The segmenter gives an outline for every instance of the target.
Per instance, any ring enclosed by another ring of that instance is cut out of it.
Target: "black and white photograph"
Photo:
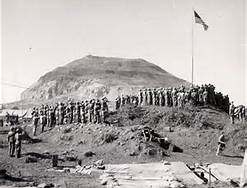
[[[247,0],[241,0],[17,0],[0,0],[1,20],[0,53],[0,188],[218,188],[247,187],[247,42]]]

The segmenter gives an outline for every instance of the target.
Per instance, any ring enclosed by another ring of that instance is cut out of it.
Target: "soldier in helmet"
[[[126,99],[122,93],[121,98],[121,102],[122,102],[121,106],[124,106],[126,103]]]
[[[146,88],[144,90],[144,100],[143,98],[144,102],[145,107],[147,105],[148,97],[148,92]]]
[[[203,105],[207,105],[208,103],[208,92],[206,86],[202,95],[203,97]]]
[[[47,120],[45,114],[43,112],[43,111],[40,112],[40,116],[41,130],[42,134],[44,131],[44,129],[47,123]]]
[[[63,120],[61,119],[63,119],[62,115],[63,117],[62,113],[63,115],[63,107],[61,102],[59,102],[57,110],[58,112],[58,124],[61,125],[63,124]]]
[[[94,123],[99,123],[97,124],[101,123],[101,118],[100,113],[101,107],[101,103],[99,99],[97,99],[97,100],[94,107],[95,109],[94,108],[95,114],[95,119]]]
[[[200,88],[199,86],[198,93],[198,103],[199,105],[203,105],[203,95],[204,89],[203,84]]]
[[[70,119],[70,124],[74,123],[74,109],[75,107],[73,102],[71,100],[70,105],[70,114],[71,112]]]
[[[142,89],[139,89],[139,96],[138,94],[139,100],[139,105],[141,106],[143,102],[143,93]]]
[[[56,124],[56,116],[55,115],[56,107],[50,106],[50,111],[51,121],[51,125],[49,126],[54,127]]]
[[[94,119],[94,107],[95,103],[94,99],[91,99],[89,105],[89,119],[90,123],[93,123]]]
[[[115,100],[115,106],[117,111],[119,109],[121,104],[120,105],[121,101],[119,95]]]
[[[160,106],[164,106],[165,104],[164,92],[164,88],[161,88],[160,97]]]
[[[34,107],[32,113],[31,113],[33,120],[33,136],[36,136],[37,128],[39,120],[39,116],[38,109]]]
[[[81,122],[85,124],[86,122],[86,112],[85,107],[86,109],[85,104],[85,103],[83,100],[81,103]]]
[[[81,106],[80,102],[77,102],[75,106],[75,108],[76,120],[75,118],[76,123],[81,123]]]
[[[22,141],[22,131],[20,127],[19,126],[16,130],[15,137],[15,143],[16,153],[16,157],[19,158],[21,157],[21,153]]]
[[[8,131],[8,136],[9,150],[9,155],[10,157],[14,157],[15,149],[15,132],[14,127],[11,127],[9,133]]]
[[[166,106],[167,108],[168,104],[168,95],[167,88],[164,88],[163,92],[164,102],[164,106]]]
[[[198,95],[196,94],[198,94],[195,88],[192,88],[190,94],[190,96],[191,104],[196,105],[198,104],[197,100],[198,102],[197,98],[198,100]]]
[[[172,107],[173,103],[172,105],[172,99],[171,92],[172,88],[170,86],[167,91],[167,92],[168,106],[171,107]]]
[[[157,91],[155,87],[152,91],[153,101],[153,105],[157,105]]]
[[[89,119],[89,102],[87,99],[85,102],[85,123],[87,123]]]
[[[177,105],[177,97],[178,99],[177,93],[177,89],[174,87],[171,92],[172,101],[173,107],[176,107]]]
[[[108,104],[108,100],[105,98],[103,98],[102,101],[102,115],[103,123],[106,123],[106,119],[108,115],[109,111],[108,106],[107,102]]]

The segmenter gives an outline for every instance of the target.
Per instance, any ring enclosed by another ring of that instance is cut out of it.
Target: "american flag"
[[[209,26],[205,23],[196,11],[194,11],[195,20],[195,24],[196,23],[203,25],[204,30],[206,31],[207,30]]]

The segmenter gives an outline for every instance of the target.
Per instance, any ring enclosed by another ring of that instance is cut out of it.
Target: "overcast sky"
[[[237,104],[243,103],[247,104],[246,74],[244,72],[247,66],[244,66],[246,42],[244,40],[244,29],[246,20],[244,18],[244,0],[151,0],[49,0],[2,0],[1,29],[2,33],[1,60],[1,81],[0,102],[7,102],[18,100],[21,92],[48,71],[89,54],[101,56],[111,56],[133,58],[142,58],[158,65],[167,71],[186,80],[191,81],[192,27],[193,7],[209,26],[208,31],[204,31],[202,26],[194,23],[194,40],[195,84],[210,83],[215,84],[217,90],[229,95]]]

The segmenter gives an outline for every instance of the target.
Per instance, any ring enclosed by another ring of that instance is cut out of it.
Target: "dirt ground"
[[[77,175],[66,172],[62,172],[50,171],[52,164],[51,156],[55,154],[59,156],[59,167],[72,167],[76,165],[79,158],[83,165],[93,164],[91,162],[101,159],[107,164],[138,163],[155,162],[163,160],[172,161],[182,161],[189,165],[197,163],[221,163],[239,165],[242,163],[243,154],[242,145],[244,136],[247,135],[246,128],[247,124],[238,122],[234,125],[230,124],[227,114],[211,108],[207,108],[179,110],[175,109],[154,107],[140,108],[128,107],[117,112],[111,114],[108,119],[111,125],[93,124],[81,125],[83,124],[75,124],[58,126],[41,134],[34,138],[31,133],[32,128],[30,124],[22,125],[31,138],[35,142],[25,141],[22,148],[22,156],[20,159],[8,157],[7,133],[10,127],[0,127],[0,169],[6,169],[10,178],[0,179],[0,185],[25,186],[35,186],[41,183],[53,183],[62,187],[101,187],[98,173],[93,173],[90,175]],[[141,129],[145,126],[149,126],[162,137],[167,136],[172,143],[184,151],[182,152],[173,152],[165,150],[155,143],[150,142],[146,142],[141,134]],[[227,146],[223,156],[216,156],[217,140],[223,130],[227,138]],[[222,183],[216,182],[212,187],[232,187],[227,183]],[[30,163],[25,162],[28,157],[36,157],[38,162]],[[188,187],[207,187],[207,185],[196,185]],[[86,152],[94,154],[90,157],[85,155]]]

